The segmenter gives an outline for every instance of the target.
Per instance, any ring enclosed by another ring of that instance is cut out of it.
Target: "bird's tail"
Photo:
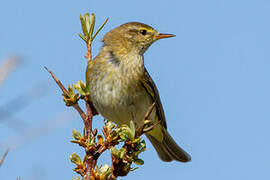
[[[185,152],[182,148],[177,145],[177,144],[170,135],[165,128],[162,128],[163,135],[163,139],[161,142],[159,141],[149,134],[146,134],[147,137],[150,141],[156,150],[161,160],[167,162],[174,160],[182,162],[187,162],[191,160],[191,158],[189,154]]]

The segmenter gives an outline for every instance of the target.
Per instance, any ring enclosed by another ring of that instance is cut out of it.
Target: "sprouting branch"
[[[70,85],[67,90],[58,78],[54,75],[55,74],[46,67],[45,68],[51,75],[54,80],[62,91],[63,93],[63,99],[67,106],[72,106],[80,115],[83,120],[86,132],[85,139],[88,139],[94,136],[95,133],[92,132],[92,117],[98,113],[96,111],[89,99],[89,94],[84,83],[81,81],[74,85],[73,89]],[[95,19],[95,15],[91,13],[91,18],[87,12],[84,16],[80,16],[81,23],[83,34],[79,33],[79,35],[85,42],[87,46],[87,52],[85,57],[87,58],[88,64],[92,61],[92,57],[91,48],[92,42],[96,36],[104,26],[108,20],[108,17],[106,20],[98,29],[98,31],[94,34]],[[84,172],[80,172],[84,179],[89,180],[96,163],[96,161],[93,156],[93,151],[90,149],[85,149],[86,153],[86,157],[84,163],[85,161],[86,168]],[[84,99],[86,106],[86,114],[78,104],[79,99]],[[75,88],[80,94],[73,92]]]
[[[105,121],[102,131],[102,135],[97,133],[97,129],[92,128],[92,122],[93,116],[97,114],[95,108],[91,102],[89,88],[81,80],[66,89],[58,78],[57,79],[53,72],[46,67],[45,67],[59,87],[63,93],[63,99],[67,106],[72,106],[80,115],[84,123],[84,128],[82,134],[75,130],[72,131],[73,135],[72,134],[73,140],[71,142],[83,147],[85,151],[85,158],[80,158],[76,153],[70,154],[70,159],[76,166],[73,170],[81,176],[83,180],[91,180],[95,179],[114,180],[118,177],[127,175],[131,171],[136,169],[138,167],[131,167],[135,164],[140,165],[144,164],[144,161],[138,157],[141,152],[145,151],[146,147],[145,142],[140,136],[145,133],[152,130],[159,122],[154,124],[149,118],[155,107],[155,103],[152,104],[138,126],[138,130],[132,120],[129,125],[123,125],[119,127],[109,121]],[[82,31],[79,35],[86,44],[87,48],[86,58],[88,63],[92,63],[92,52],[91,47],[94,39],[108,21],[108,17],[94,34],[95,19],[95,15],[86,13],[84,16],[80,16]],[[105,150],[111,150],[111,155],[112,165],[97,166],[97,162],[99,158]],[[79,100],[84,100],[86,107],[86,113],[82,110],[78,103]],[[122,146],[119,150],[116,146],[121,143]]]
[[[104,27],[108,20],[108,17],[104,22],[98,29],[95,33],[94,32],[95,22],[95,15],[92,13],[90,17],[89,13],[86,13],[84,16],[80,15],[81,26],[82,28],[83,34],[80,33],[78,34],[86,44],[87,46],[87,52],[85,56],[89,64],[91,62],[92,58],[92,51],[91,46],[93,41],[97,35],[102,29]],[[92,34],[94,33],[94,35]]]

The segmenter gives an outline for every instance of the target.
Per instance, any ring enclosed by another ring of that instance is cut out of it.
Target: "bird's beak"
[[[166,38],[175,37],[175,35],[173,34],[168,34],[160,33],[156,35],[155,38],[156,40]]]

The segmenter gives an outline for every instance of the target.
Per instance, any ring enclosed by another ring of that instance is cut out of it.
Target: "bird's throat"
[[[140,79],[143,76],[144,72],[144,60],[143,55],[140,54],[136,51],[130,51],[128,52],[123,50],[125,48],[121,48],[122,50],[116,50],[111,48],[107,46],[104,46],[102,50],[104,54],[106,54],[105,58],[107,62],[107,63],[111,64],[112,67],[116,72],[121,73],[121,77],[125,77],[127,79],[135,81]]]

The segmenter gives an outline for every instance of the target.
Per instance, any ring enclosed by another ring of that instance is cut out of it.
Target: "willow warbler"
[[[144,53],[152,43],[159,39],[172,37],[175,35],[158,33],[155,29],[145,24],[136,22],[131,22],[122,25],[112,30],[105,35],[102,40],[104,44],[99,53],[87,66],[86,77],[87,85],[90,91],[90,97],[97,111],[105,118],[119,125],[124,124],[128,124],[132,120],[139,126],[143,118],[151,105],[155,102],[155,106],[150,116],[151,122],[161,122],[151,130],[146,135],[156,150],[161,160],[168,162],[174,160],[183,162],[187,162],[191,160],[190,155],[180,148],[169,134],[167,128],[164,112],[157,88],[144,65]]]

